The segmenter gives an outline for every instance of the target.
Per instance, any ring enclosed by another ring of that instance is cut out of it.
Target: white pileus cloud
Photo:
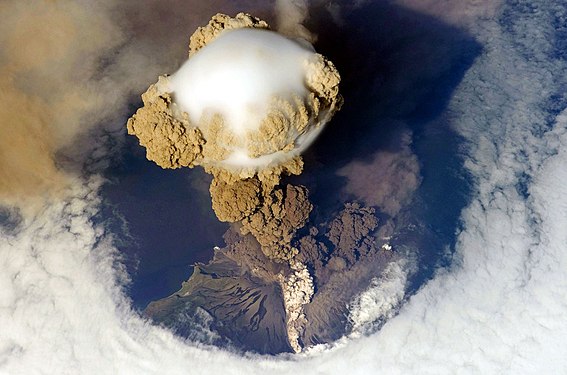
[[[275,96],[304,96],[308,93],[305,86],[306,74],[306,64],[312,51],[272,31],[249,29],[244,29],[226,32],[201,50],[193,58],[188,60],[172,78],[171,87],[176,101],[184,111],[188,113],[194,123],[198,123],[207,110],[222,113],[228,124],[240,135],[250,128],[254,131],[258,128],[263,117],[267,115],[270,100]]]

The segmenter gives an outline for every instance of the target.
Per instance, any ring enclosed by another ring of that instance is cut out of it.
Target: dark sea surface
[[[196,262],[207,262],[213,254],[213,246],[223,246],[222,236],[228,226],[218,221],[214,215],[208,193],[209,176],[200,169],[192,170],[164,170],[145,158],[144,151],[133,137],[128,137],[121,162],[108,177],[112,181],[102,190],[106,205],[105,214],[114,228],[115,233],[122,233],[118,241],[117,248],[121,251],[133,281],[128,289],[135,307],[142,309],[151,301],[164,297],[179,289],[182,281],[186,280],[192,274],[192,265]]]

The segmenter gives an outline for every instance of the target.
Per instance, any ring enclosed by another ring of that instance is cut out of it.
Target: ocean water
[[[212,211],[208,190],[209,176],[199,169],[193,170],[164,170],[145,158],[144,151],[133,137],[129,137],[122,152],[122,158],[109,174],[110,183],[105,186],[102,193],[105,203],[105,209],[103,215],[112,227],[113,233],[118,233],[117,246],[121,252],[125,263],[131,276],[128,292],[136,308],[143,309],[150,301],[162,298],[178,290],[180,286],[192,273],[192,265],[196,262],[207,262],[212,255],[213,247],[223,245],[222,235],[228,226],[218,221]]]

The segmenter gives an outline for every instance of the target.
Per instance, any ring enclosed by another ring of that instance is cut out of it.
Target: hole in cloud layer
[[[443,121],[431,122],[445,109],[447,97],[478,50],[478,45],[464,33],[450,32],[453,28],[434,20],[424,21],[422,15],[392,7],[369,8],[379,17],[396,18],[387,34],[394,40],[372,39],[367,34],[358,35],[355,29],[351,31],[353,42],[366,39],[367,50],[358,53],[362,59],[377,59],[372,55],[378,53],[384,60],[393,59],[384,44],[397,44],[394,35],[401,34],[400,38],[414,40],[397,53],[395,64],[401,67],[399,75],[386,75],[386,71],[397,72],[393,67],[384,66],[381,70],[367,70],[369,77],[373,74],[383,81],[383,97],[387,97],[388,89],[397,95],[390,95],[389,101],[383,100],[374,105],[368,102],[368,96],[347,92],[351,97],[354,116],[374,118],[377,125],[367,121],[357,121],[349,125],[349,133],[366,134],[358,139],[353,139],[350,150],[345,150],[344,161],[335,162],[339,154],[329,155],[328,169],[318,177],[333,185],[342,184],[342,178],[336,174],[353,166],[357,168],[352,174],[355,178],[374,173],[376,181],[369,183],[373,186],[355,188],[348,184],[340,188],[336,203],[318,205],[313,221],[327,222],[340,206],[352,198],[379,209],[380,224],[376,233],[379,243],[393,242],[400,254],[411,259],[409,291],[415,291],[432,276],[438,266],[448,264],[450,252],[454,244],[457,216],[465,203],[464,198],[466,187],[460,192],[442,193],[438,191],[447,185],[435,181],[455,181],[464,184],[454,169],[461,161],[455,155],[454,136]],[[347,303],[362,285],[357,286],[343,277],[347,292],[337,304]],[[420,60],[433,62],[442,58],[448,60],[444,65],[431,68],[426,65],[417,67],[410,61],[421,53]],[[343,332],[347,322],[338,320],[334,329],[327,332],[326,336],[336,340]],[[422,181],[421,169],[429,175],[438,174],[440,178],[429,178],[423,185],[430,193],[416,192]],[[362,85],[355,82],[358,67],[347,67],[352,87],[360,91]],[[318,184],[307,174],[297,180],[305,181],[317,192]],[[420,91],[416,94],[410,81],[419,75]],[[425,159],[432,160],[431,164],[419,163],[417,155],[421,150]],[[406,23],[414,25],[409,36],[397,30],[406,28]],[[428,47],[438,40],[444,40],[439,50]],[[313,155],[326,144],[321,142],[309,154]],[[447,208],[448,196],[455,196],[455,202]],[[355,11],[349,17],[355,19],[361,16]],[[406,88],[397,93],[389,87]],[[437,195],[437,202],[431,200],[431,192]],[[340,267],[337,262],[333,258],[331,267]],[[436,209],[442,200],[444,210]],[[341,141],[338,146],[343,147],[349,142]],[[376,264],[367,263],[367,271]],[[338,284],[339,277],[328,285]],[[319,336],[318,342],[329,341]],[[336,147],[330,140],[327,147]],[[415,73],[414,69],[421,69],[420,75]],[[330,281],[324,273],[322,279]],[[446,43],[460,48],[450,48]],[[413,144],[414,131],[417,142]],[[448,165],[447,160],[452,160],[453,165]],[[415,24],[420,24],[421,28],[416,29]],[[408,109],[399,111],[404,105]],[[323,194],[330,198],[334,194]],[[378,275],[369,273],[369,277]],[[446,156],[435,156],[442,153]],[[348,46],[350,39],[345,41]]]

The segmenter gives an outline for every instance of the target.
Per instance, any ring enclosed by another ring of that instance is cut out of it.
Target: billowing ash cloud
[[[338,107],[338,74],[332,65],[311,50],[268,29],[266,23],[242,14],[233,20],[223,15],[216,16],[207,27],[198,30],[192,38],[190,59],[171,77],[164,77],[144,95],[146,107],[140,110],[129,123],[129,132],[139,136],[143,145],[148,148],[148,157],[164,167],[203,165],[210,168],[221,168],[242,178],[250,177],[259,172],[269,168],[282,168],[309,146]],[[217,30],[217,24],[238,23],[236,30]],[[173,132],[180,132],[177,137],[161,138]],[[168,94],[172,103],[162,102]]]
[[[0,372],[11,374],[144,374],[225,373],[230,374],[395,373],[563,373],[567,367],[565,352],[567,297],[566,217],[567,117],[564,94],[566,66],[562,49],[562,27],[567,11],[561,1],[540,1],[534,6],[498,8],[498,18],[484,11],[485,18],[467,17],[467,28],[485,47],[448,101],[449,109],[444,113],[466,143],[461,150],[466,157],[464,168],[474,177],[474,193],[464,212],[452,267],[438,271],[436,277],[416,293],[379,332],[356,339],[343,339],[332,348],[323,347],[289,361],[286,357],[239,356],[226,351],[179,340],[167,331],[147,323],[131,311],[122,289],[126,278],[118,262],[111,235],[92,220],[100,207],[99,180],[95,177],[78,181],[33,218],[29,218],[15,228],[0,228]],[[86,31],[108,33],[112,28],[95,26],[90,21],[111,16],[90,2],[61,2],[29,3],[13,1],[0,3],[2,47],[6,47],[10,28],[21,30],[23,19],[31,30],[68,17],[51,17],[57,8]],[[39,86],[23,86],[22,75],[2,75],[2,99],[18,97],[14,90],[30,89],[23,97],[29,98],[43,92]],[[17,195],[37,191],[27,181],[34,182],[41,170],[34,170],[30,160],[23,164],[34,178],[10,181],[9,190]],[[53,159],[53,147],[33,147],[51,144],[46,132],[28,132],[46,141],[19,143],[42,158]],[[9,146],[6,135],[21,134],[1,122],[2,173],[15,165],[3,155],[17,156],[17,152],[4,153]],[[62,40],[55,31],[68,24],[59,22],[19,40]],[[68,67],[75,54],[68,51],[51,68],[56,77]],[[369,290],[370,304],[382,316],[382,290]],[[470,1],[435,2],[459,11]],[[445,9],[431,7],[427,11],[442,20]],[[13,195],[2,194],[2,205],[14,203]],[[407,1],[403,4],[418,10],[423,1]],[[66,127],[50,125],[56,138]],[[29,83],[49,82],[48,73]],[[59,45],[39,43],[31,50],[39,53],[44,45]],[[54,100],[46,102],[47,108],[57,108]],[[11,59],[2,49],[2,63]],[[38,124],[57,124],[47,118]],[[28,111],[34,120],[44,117]],[[73,52],[84,51],[84,42]],[[18,113],[17,124],[26,124]],[[400,296],[399,290],[392,285],[393,294]],[[16,69],[25,59],[11,65]],[[50,95],[37,95],[45,101]]]
[[[244,233],[251,233],[258,239],[268,257],[289,260],[296,254],[290,243],[294,232],[303,226],[311,210],[304,189],[298,190],[297,200],[286,199],[286,192],[295,190],[276,188],[282,174],[300,174],[303,164],[300,155],[314,140],[342,103],[338,90],[340,76],[332,63],[309,47],[270,31],[267,23],[247,14],[241,13],[233,18],[223,14],[216,14],[207,25],[198,29],[191,37],[188,61],[171,77],[163,76],[142,95],[144,105],[128,122],[128,132],[137,136],[144,147],[148,158],[164,168],[192,167],[200,164],[215,177],[210,189],[215,212],[221,221],[242,222]]]

